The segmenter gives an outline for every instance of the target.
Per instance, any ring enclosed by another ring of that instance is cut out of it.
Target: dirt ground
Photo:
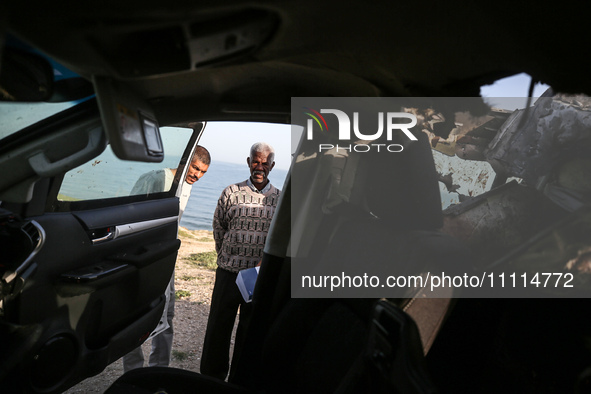
[[[194,254],[213,251],[215,250],[212,232],[201,230],[192,231],[181,228],[178,235],[182,242],[180,248],[175,271],[175,291],[184,295],[176,301],[175,307],[174,328],[175,332],[173,343],[171,367],[175,367],[198,372],[210,304],[211,295],[215,276],[215,271],[199,267],[191,263],[190,258]],[[120,358],[110,365],[100,374],[85,380],[65,392],[69,394],[78,393],[103,393],[123,372],[122,362]],[[150,350],[150,340],[142,345],[146,361]]]

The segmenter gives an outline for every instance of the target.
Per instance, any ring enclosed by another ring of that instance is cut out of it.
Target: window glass
[[[69,201],[92,200],[169,191],[178,165],[192,135],[193,130],[187,128],[160,127],[165,156],[162,163],[150,163],[122,160],[116,157],[109,146],[102,154],[91,161],[71,170],[65,174],[58,196],[59,201]]]
[[[72,102],[54,103],[48,103],[44,102],[36,103],[22,103],[0,102],[0,140],[39,121],[49,117],[57,113],[65,110],[79,103],[79,101],[70,101]]]

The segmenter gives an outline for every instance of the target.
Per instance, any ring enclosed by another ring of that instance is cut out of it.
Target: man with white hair
[[[251,304],[245,302],[235,282],[239,271],[256,266],[261,260],[267,235],[281,192],[269,182],[268,175],[275,165],[273,148],[268,144],[260,142],[252,145],[247,162],[251,175],[247,180],[227,187],[220,196],[213,220],[213,229],[218,265],[201,360],[200,373],[225,380],[229,367],[229,352],[231,336],[237,312],[240,306],[240,316],[235,348],[239,348],[243,339],[245,323],[250,316]]]

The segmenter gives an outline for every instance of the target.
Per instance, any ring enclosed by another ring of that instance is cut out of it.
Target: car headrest
[[[364,173],[366,180],[364,191],[367,208],[372,214],[381,220],[390,222],[387,226],[395,229],[418,230],[434,230],[442,227],[442,209],[437,174],[427,135],[421,131],[417,137],[419,141],[406,141],[403,145],[404,149],[399,153],[383,152],[368,155],[367,166]]]

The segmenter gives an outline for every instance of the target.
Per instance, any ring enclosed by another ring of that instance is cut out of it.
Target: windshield
[[[0,102],[0,140],[19,131],[37,122],[76,105],[80,101],[71,101],[62,103],[47,103],[43,102],[35,103],[22,103]]]

